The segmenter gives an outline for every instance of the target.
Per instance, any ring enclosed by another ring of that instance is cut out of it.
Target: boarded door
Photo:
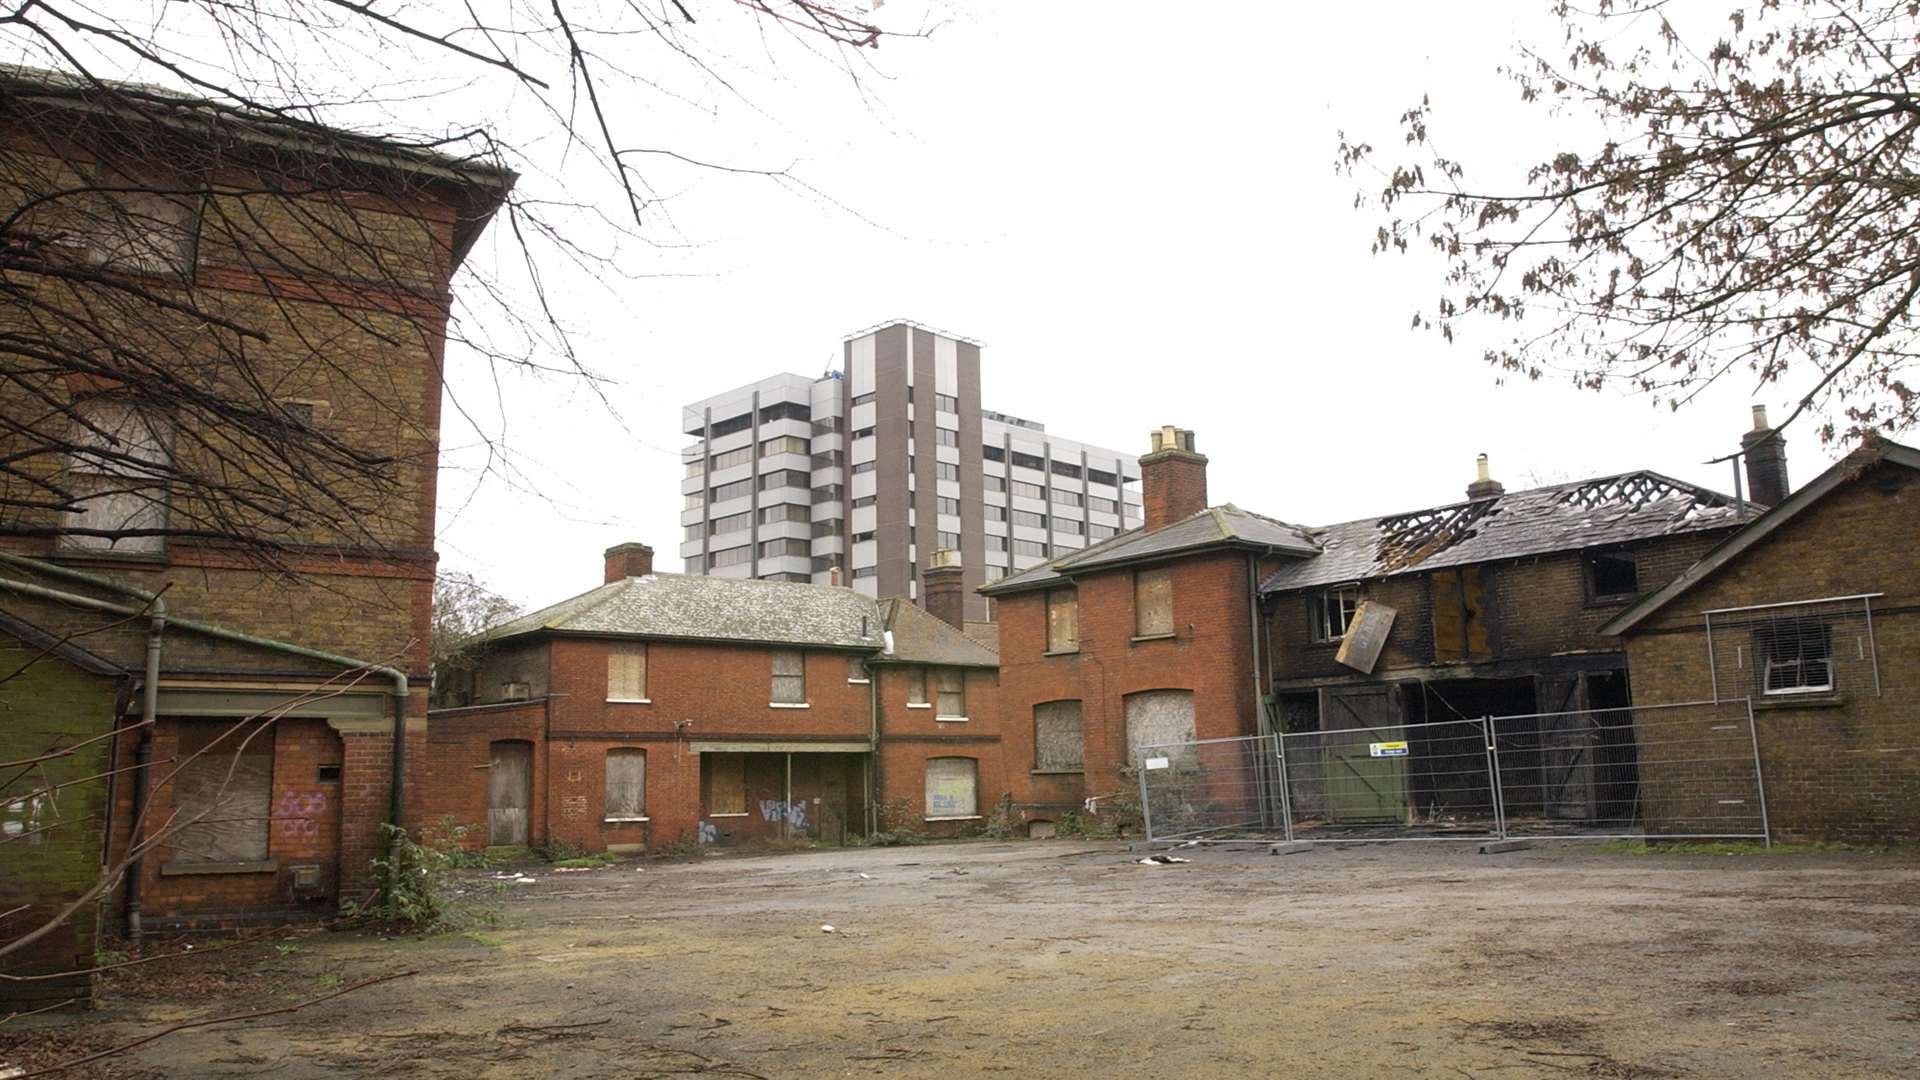
[[[494,845],[525,845],[529,843],[529,825],[531,794],[531,743],[523,741],[499,741],[491,744],[491,761],[488,810],[489,842]]]
[[[1322,710],[1328,820],[1353,823],[1405,822],[1408,818],[1406,756],[1380,756],[1388,751],[1376,749],[1381,745],[1404,744],[1407,736],[1402,724],[1398,691],[1390,685],[1326,690]]]
[[[1595,765],[1596,735],[1593,716],[1586,710],[1585,677],[1579,673],[1536,677],[1536,696],[1540,709],[1547,714],[1539,718],[1541,757],[1541,802],[1545,815],[1553,819],[1587,821],[1596,817]]]

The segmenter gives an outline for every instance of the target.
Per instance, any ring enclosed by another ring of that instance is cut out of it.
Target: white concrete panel
[[[957,341],[937,334],[934,338],[934,366],[936,390],[940,393],[957,396],[958,392],[957,359]]]
[[[875,335],[867,335],[851,341],[851,357],[848,374],[851,395],[856,397],[875,390],[875,361],[876,339]]]

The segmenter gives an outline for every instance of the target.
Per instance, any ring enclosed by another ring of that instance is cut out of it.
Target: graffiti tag
[[[765,799],[760,801],[760,810],[764,821],[771,823],[784,820],[796,828],[805,828],[807,820],[807,809],[805,803],[797,801],[789,803],[779,799]]]
[[[325,812],[327,805],[326,795],[322,792],[307,793],[288,791],[283,796],[274,816],[280,821],[281,835],[288,837],[317,837],[321,828],[316,816]]]

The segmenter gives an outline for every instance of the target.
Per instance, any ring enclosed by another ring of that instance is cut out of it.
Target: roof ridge
[[[625,577],[618,581],[608,582],[550,606],[535,614],[542,614],[576,601],[583,600],[600,592],[606,593],[580,609],[568,611],[563,617],[542,620],[539,625],[541,629],[557,629],[563,622],[595,610],[614,597],[624,592],[627,585],[638,578]]]

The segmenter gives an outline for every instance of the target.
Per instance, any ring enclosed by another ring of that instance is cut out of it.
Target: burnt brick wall
[[[1755,721],[1770,818],[1776,837],[1874,843],[1920,839],[1920,663],[1920,561],[1911,539],[1920,535],[1920,477],[1900,466],[1882,463],[1838,489],[1640,625],[1625,638],[1632,689],[1636,703],[1696,702],[1712,695],[1702,610],[1884,591],[1873,603],[1880,696],[1868,686],[1840,686],[1823,700],[1761,697],[1755,701]]]
[[[1540,660],[1577,651],[1615,652],[1620,643],[1597,633],[1598,628],[1626,606],[1626,601],[1599,603],[1590,601],[1582,553],[1571,551],[1477,566],[1488,600],[1487,625],[1495,661]],[[1315,642],[1311,635],[1317,600],[1325,590],[1315,589],[1276,594],[1268,599],[1269,661],[1274,682],[1361,677],[1359,673],[1334,661],[1338,642]],[[1435,664],[1432,583],[1430,574],[1406,574],[1362,582],[1360,596],[1395,608],[1396,617],[1374,675]],[[1725,529],[1640,542],[1627,548],[1635,555],[1641,592],[1652,591],[1671,581],[1726,535]]]

